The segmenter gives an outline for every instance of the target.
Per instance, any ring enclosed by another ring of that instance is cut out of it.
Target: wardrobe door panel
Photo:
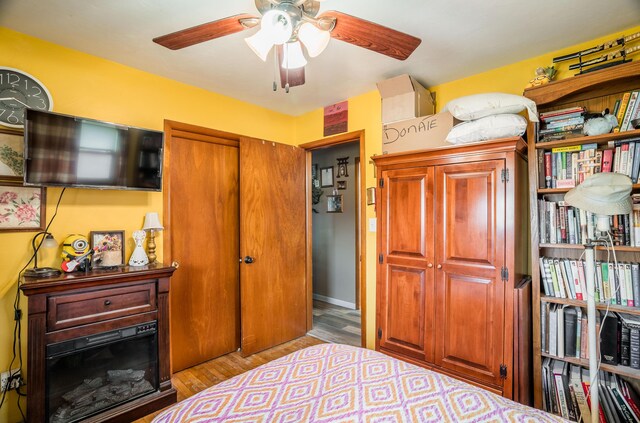
[[[441,166],[436,169],[436,233],[435,248],[437,268],[436,273],[436,321],[440,329],[436,337],[435,360],[438,366],[460,373],[484,383],[501,386],[500,366],[503,362],[503,345],[505,321],[504,301],[505,287],[501,277],[505,254],[505,186],[500,177],[504,164],[504,160],[489,160],[453,165]]]
[[[433,361],[433,324],[434,310],[433,259],[433,168],[424,167],[402,170],[383,171],[384,186],[381,190],[379,215],[381,255],[378,266],[378,346],[423,360]]]

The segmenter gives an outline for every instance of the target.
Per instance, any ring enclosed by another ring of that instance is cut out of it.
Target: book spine
[[[552,153],[550,152],[544,152],[544,165],[545,185],[543,185],[547,188],[551,188],[552,186]]]
[[[632,286],[634,303],[636,306],[640,306],[640,263],[632,263],[631,266]]]
[[[620,130],[620,125],[624,117],[630,98],[631,94],[632,93],[628,92],[623,95],[618,112],[616,116],[618,122],[618,126],[614,129],[614,132],[619,132]]]
[[[624,366],[630,366],[630,329],[625,325],[623,325],[621,331],[621,355],[620,353],[621,364]]]
[[[638,99],[638,91],[632,91],[627,108],[624,116],[620,122],[619,120],[620,126],[620,130],[621,132],[629,130],[630,122],[632,116],[635,109],[636,103]]]
[[[630,328],[630,367],[634,369],[640,369],[640,329],[634,328]]]

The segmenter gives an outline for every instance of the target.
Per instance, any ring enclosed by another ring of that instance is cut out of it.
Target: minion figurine
[[[86,271],[90,270],[90,255],[92,252],[88,239],[84,236],[76,234],[68,236],[64,241],[61,256],[63,260],[61,267],[64,272],[82,271]]]

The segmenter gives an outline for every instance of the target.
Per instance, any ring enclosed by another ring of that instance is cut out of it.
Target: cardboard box
[[[420,150],[453,145],[444,140],[454,125],[454,117],[448,112],[444,112],[433,115],[406,120],[389,124],[383,125],[382,144],[383,154],[388,154],[416,150]]]
[[[435,114],[435,105],[431,93],[421,85],[411,76],[405,74],[378,83],[377,86],[382,98],[382,123],[384,124]]]

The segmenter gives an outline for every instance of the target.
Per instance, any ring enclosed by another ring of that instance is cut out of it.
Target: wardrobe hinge
[[[509,170],[505,168],[506,169],[502,169],[501,174],[501,178],[502,182],[506,182],[505,183],[509,181]]]
[[[382,188],[384,187],[384,180],[385,179],[381,178],[379,180],[379,187]]]
[[[500,367],[500,378],[502,379],[506,379],[507,377],[507,366],[503,364],[501,364]]]
[[[384,254],[380,253],[378,258],[379,264],[383,264],[383,255]]]
[[[382,337],[382,329],[380,328],[379,327],[377,333],[378,339],[381,339]]]
[[[508,268],[504,267],[502,267],[501,270],[501,278],[503,282],[508,282],[509,278],[509,273]]]

